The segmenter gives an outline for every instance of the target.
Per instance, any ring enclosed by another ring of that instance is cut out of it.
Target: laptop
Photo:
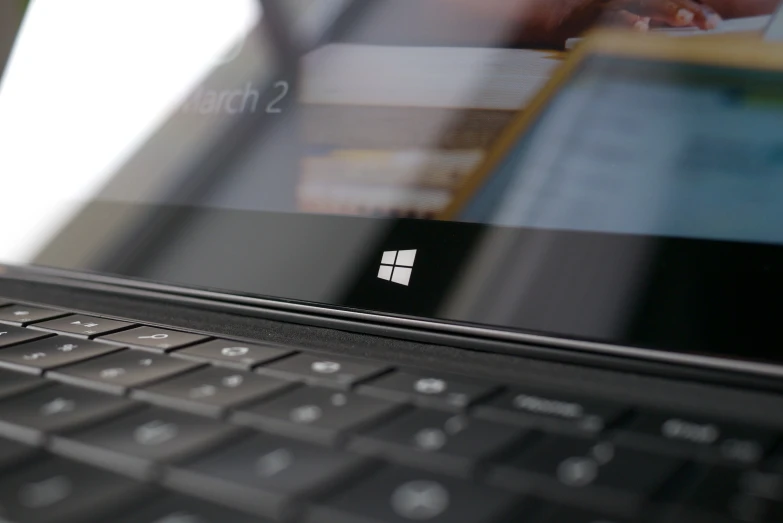
[[[507,4],[449,0],[312,2],[79,1],[31,2],[0,86],[0,194],[0,520],[18,522],[594,523],[665,522],[780,522],[783,497],[783,362],[779,351],[780,298],[783,294],[783,97],[783,54],[775,43],[673,39],[622,32],[595,33],[570,54],[562,51],[569,33],[529,41]]]

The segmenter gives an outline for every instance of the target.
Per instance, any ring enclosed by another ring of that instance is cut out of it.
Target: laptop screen
[[[0,171],[4,176],[0,222],[7,223],[0,246],[0,262],[115,279],[268,299],[276,306],[307,304],[334,310],[379,313],[608,342],[689,350],[731,352],[740,335],[765,324],[757,309],[738,309],[756,287],[783,291],[783,274],[768,268],[783,259],[779,197],[780,145],[771,131],[781,124],[781,98],[768,88],[780,80],[772,74],[736,77],[723,71],[626,61],[587,60],[526,136],[509,136],[509,130],[590,27],[609,25],[672,36],[758,38],[770,22],[779,0],[731,0],[622,2],[622,9],[602,1],[498,0],[233,0],[80,0],[52,2],[32,1],[0,88]],[[502,162],[487,175],[487,166],[502,148]],[[713,320],[738,314],[734,327]]]
[[[783,72],[764,72],[602,57],[589,59],[543,114],[540,123],[510,151],[511,158],[490,179],[490,186],[462,218],[494,223],[499,225],[752,242],[783,243],[783,136],[778,130],[783,128]]]

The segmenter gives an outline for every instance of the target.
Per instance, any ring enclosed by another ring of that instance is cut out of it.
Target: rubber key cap
[[[0,350],[0,364],[22,371],[38,374],[43,371],[79,362],[118,351],[120,348],[88,340],[62,336],[56,336],[30,342]]]
[[[683,467],[684,461],[670,456],[658,455],[617,446],[610,442],[598,441],[561,436],[545,435],[539,442],[522,450],[516,455],[502,461],[489,476],[488,481],[499,486],[534,493],[556,502],[572,504],[585,508],[604,510],[620,515],[633,515]]]
[[[417,374],[405,372],[395,372],[359,387],[359,392],[385,398],[401,401],[414,401],[422,405],[451,410],[459,410],[463,409],[500,388],[495,384],[458,377],[451,377],[433,374]]]
[[[131,349],[121,351],[65,367],[49,372],[48,376],[59,380],[84,386],[97,388],[116,393],[123,393],[128,387],[139,387],[177,375],[204,366],[202,364],[165,355],[155,354],[140,350]]]
[[[85,465],[58,458],[48,457],[33,462],[0,478],[0,504],[3,520],[36,523],[58,523],[69,522],[78,523],[103,519],[102,515],[144,495],[146,488],[132,480]]]
[[[47,337],[50,335],[46,333],[18,327],[13,327],[4,325],[0,325],[0,348],[6,347],[29,341]]]
[[[55,384],[4,400],[0,404],[0,432],[8,437],[35,444],[41,441],[45,434],[77,428],[84,425],[97,422],[132,408],[134,403],[124,398],[81,388]]]
[[[38,330],[50,331],[84,338],[99,336],[120,330],[135,326],[135,324],[117,320],[83,315],[74,315],[34,324],[30,328]]]
[[[758,462],[777,440],[777,432],[768,429],[697,416],[656,411],[647,411],[636,414],[618,436],[616,440],[655,451],[709,460],[722,461],[743,466],[748,466]]]
[[[0,323],[6,323],[21,326],[66,315],[66,312],[30,306],[20,305],[14,305],[9,307],[0,308]]]
[[[216,365],[229,366],[244,369],[249,369],[260,364],[270,362],[292,354],[293,351],[279,347],[248,343],[225,340],[215,340],[175,351],[171,354],[201,361],[208,361]]]
[[[237,428],[203,417],[152,407],[123,416],[95,426],[54,439],[51,445],[55,452],[112,469],[141,478],[148,478],[156,463],[170,462],[183,459],[207,450],[238,433]]]
[[[317,387],[301,387],[273,399],[241,407],[234,416],[234,421],[272,431],[313,440],[329,444],[334,442],[342,433],[375,423],[402,409],[399,404],[379,399]]]
[[[374,429],[365,432],[355,438],[350,445],[351,449],[363,453],[378,454],[411,466],[432,468],[468,477],[479,464],[504,451],[519,441],[525,433],[524,429],[508,425],[473,418],[467,416],[426,409],[414,409]]]
[[[262,520],[255,516],[239,512],[221,505],[213,504],[199,499],[173,494],[168,494],[159,499],[154,499],[148,503],[126,510],[114,517],[105,519],[107,522],[116,523],[268,523],[267,520]]]
[[[387,467],[326,501],[314,510],[308,523],[406,523],[425,521],[429,523],[490,523],[513,521],[505,518],[521,501],[509,493],[449,477],[398,467]],[[516,523],[524,520],[513,518]]]
[[[167,485],[178,490],[271,517],[279,517],[294,499],[314,495],[339,486],[341,482],[363,468],[368,462],[357,456],[267,434],[258,434],[239,441],[232,441],[223,448],[179,466],[168,474]]]
[[[370,378],[388,370],[388,366],[383,364],[359,359],[327,356],[319,356],[311,354],[298,354],[255,369],[260,373],[297,381],[304,380],[313,384],[347,389],[356,383]]]
[[[208,336],[154,327],[143,326],[103,336],[97,339],[107,342],[163,352],[183,347],[207,340]]]
[[[627,406],[609,401],[546,392],[517,389],[511,389],[485,403],[476,406],[474,412],[476,416],[486,419],[529,427],[540,427],[552,430],[591,434],[599,433],[629,410]]]
[[[224,414],[226,410],[279,392],[295,385],[287,381],[238,370],[223,368],[208,367],[175,377],[134,392],[133,397],[178,409],[216,417]]]

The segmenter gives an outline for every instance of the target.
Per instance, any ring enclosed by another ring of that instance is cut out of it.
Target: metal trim
[[[345,319],[375,324],[383,324],[422,331],[426,331],[506,342],[530,344],[543,347],[583,351],[610,356],[698,367],[731,372],[740,372],[779,378],[783,377],[783,365],[709,356],[681,353],[565,338],[483,327],[455,324],[439,321],[411,318],[380,313],[356,311],[330,307],[326,305],[307,304],[264,298],[251,297],[134,280],[128,280],[116,277],[34,266],[0,266],[0,275],[23,280],[41,280],[43,276],[53,279],[49,283],[70,284],[88,282],[106,285],[120,292],[124,289],[153,291],[164,295],[202,299],[227,305],[231,304],[299,313],[337,319]]]

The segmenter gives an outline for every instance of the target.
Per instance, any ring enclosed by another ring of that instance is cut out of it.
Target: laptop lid
[[[639,179],[656,153],[629,133],[606,145],[607,162],[626,161],[625,146],[642,147],[626,166],[633,178],[596,177],[581,186],[525,163],[546,156],[584,160],[556,136],[546,140],[520,131],[519,123],[536,103],[560,109],[566,78],[558,75],[540,100],[535,97],[557,71],[576,71],[563,47],[575,30],[569,26],[543,33],[525,32],[531,20],[502,1],[478,5],[457,0],[346,2],[327,10],[318,3],[187,1],[82,1],[33,3],[0,90],[0,142],[10,144],[0,162],[4,175],[3,236],[0,253],[9,274],[49,274],[300,311],[520,341],[556,343],[580,350],[613,351],[679,361],[753,361],[776,365],[780,356],[768,342],[775,335],[775,310],[765,306],[783,292],[783,249],[776,203],[776,144],[725,140],[713,159],[714,141],[686,135],[701,156],[681,160],[691,175],[673,165]],[[736,44],[732,62],[710,62],[707,76],[688,76],[700,66],[667,49],[662,72],[653,67],[661,57],[615,57],[604,48],[608,65],[576,55],[580,67],[597,67],[595,100],[610,101],[617,67],[630,78],[671,80],[671,86],[625,98],[608,129],[622,129],[628,115],[653,106],[652,115],[667,116],[692,85],[707,81],[703,97],[746,100],[745,87],[725,83],[725,70],[747,82],[753,104],[740,103],[737,110],[762,107],[763,119],[778,117],[778,101],[765,90],[778,82],[778,70],[760,67],[744,45]],[[585,140],[601,137],[580,123],[584,115],[568,105],[565,125]],[[677,176],[708,187],[706,202]],[[748,166],[759,186],[731,178]],[[726,48],[705,39],[713,57],[726,55]],[[729,210],[715,222],[710,214],[715,203]],[[711,117],[714,107],[695,96],[708,109],[689,117]],[[641,127],[657,138],[669,128]],[[763,203],[755,212],[741,197]],[[524,144],[541,142],[528,156]],[[571,191],[566,199],[552,188]]]

